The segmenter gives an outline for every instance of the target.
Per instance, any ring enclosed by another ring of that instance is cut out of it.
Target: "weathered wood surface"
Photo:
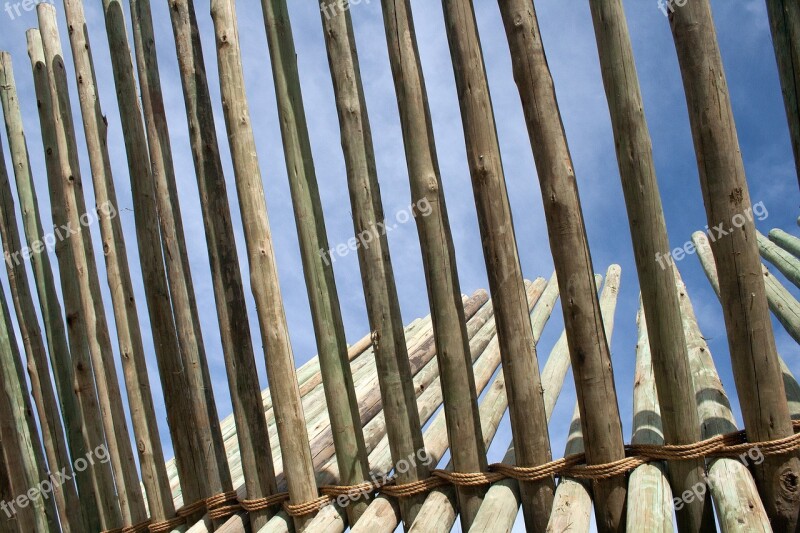
[[[84,438],[88,449],[94,449],[98,446],[107,446],[91,361],[89,356],[86,328],[80,301],[76,268],[66,241],[57,239],[55,246],[61,285],[74,381],[70,385],[76,394],[84,423]],[[52,126],[52,106],[50,87],[41,35],[37,28],[26,31],[28,52],[31,63],[45,158],[45,164],[48,183],[53,183],[58,180],[59,166],[57,159],[55,130]],[[94,480],[101,522],[104,527],[116,527],[121,524],[121,513],[118,499],[114,497],[116,493],[110,460],[91,470]],[[54,227],[64,228],[67,224],[63,208],[56,199],[55,187],[48,187]]]
[[[64,0],[64,6],[68,26],[76,79],[81,80],[78,86],[79,99],[98,215],[108,283],[110,290],[128,402],[150,518],[157,521],[173,518],[175,511],[167,477],[164,458],[150,385],[139,319],[121,223],[118,213],[118,205],[107,143],[107,125],[101,108],[83,6],[79,0]]]
[[[214,25],[224,114],[231,152],[250,269],[251,287],[255,301],[266,358],[267,373],[271,389],[274,393],[272,397],[291,503],[298,504],[318,498],[313,464],[301,399],[279,283],[263,185],[245,91],[235,7],[233,0],[214,0],[211,4],[211,12]],[[294,519],[296,528],[302,531],[306,522],[313,518],[312,514]]]
[[[689,295],[676,268],[676,288],[681,302],[683,325],[689,351],[693,382],[696,393],[698,414],[704,439],[736,431],[737,427],[728,397],[722,385],[707,343],[701,333]],[[722,532],[765,532],[772,531],[766,512],[760,498],[752,475],[748,470],[748,465],[754,459],[744,456],[747,462],[729,458],[714,459],[708,462],[707,479],[716,512],[717,522]],[[784,381],[793,380],[784,374]]]
[[[56,204],[63,209],[64,219],[71,234],[68,245],[77,275],[80,300],[104,428],[124,525],[138,524],[147,518],[146,512],[118,381],[104,303],[100,291],[99,280],[91,235],[84,227],[82,217],[87,216],[77,148],[76,134],[73,122],[66,72],[57,24],[55,6],[44,3],[37,6],[37,10],[50,88],[52,111],[50,126],[55,130],[55,153],[57,173],[50,181],[51,193]]]
[[[783,95],[796,166],[796,171],[800,183],[800,3],[792,0],[766,0],[767,9]]]
[[[775,228],[769,232],[769,239],[785,250],[792,254],[795,258],[800,259],[800,239],[780,229]],[[798,225],[800,225],[800,218],[798,218]]]
[[[357,485],[367,480],[369,473],[368,457],[358,416],[358,403],[355,394],[352,374],[347,355],[346,340],[332,262],[319,254],[330,248],[326,230],[306,119],[291,23],[286,0],[263,0],[262,4],[269,48],[285,157],[298,234],[305,277],[322,373],[322,376],[342,485]],[[350,523],[355,523],[368,504],[368,497],[348,505],[347,512]],[[463,312],[458,289],[456,304]]]
[[[178,58],[192,153],[200,196],[220,334],[236,426],[240,429],[236,434],[248,499],[256,499],[274,493],[276,488],[268,434],[261,401],[257,368],[231,215],[201,43],[193,3],[187,0],[172,0],[170,4],[170,14]],[[141,26],[142,42],[151,37],[152,23],[149,2],[139,0],[131,3],[132,18]],[[269,511],[258,511],[249,516],[254,527],[262,527],[270,517]]]
[[[433,321],[444,396],[444,401],[454,470],[458,472],[478,472],[487,469],[486,456],[471,365],[466,325],[459,299],[461,292],[453,240],[448,218],[435,144],[432,121],[417,44],[410,0],[382,0],[384,24],[400,116],[413,205],[418,206],[415,214],[426,276],[428,295]],[[486,487],[461,487],[456,490],[462,530],[468,530],[481,503]]]
[[[800,288],[800,260],[784,250],[759,232],[757,232],[757,237],[759,249],[761,256],[772,264],[796,286]]]
[[[768,441],[794,435],[784,389],[782,375],[770,318],[753,221],[745,215],[752,207],[728,89],[709,0],[694,0],[670,13],[669,18],[681,70],[709,228],[739,226],[735,230],[714,240],[712,250],[717,263],[721,298],[737,392],[741,400],[742,415],[749,438],[756,441]],[[774,529],[793,531],[799,526],[800,505],[800,457],[794,453],[766,458],[763,463],[752,467],[759,491]]]
[[[636,370],[633,395],[633,433],[630,444],[663,445],[665,441],[658,395],[646,317],[642,302],[637,313],[638,337],[636,348]],[[654,462],[637,467],[629,476],[629,494],[636,495],[629,500],[627,511],[629,522],[644,531],[670,533],[674,532],[673,515],[676,509],[673,505],[671,490],[663,462]],[[710,504],[710,498],[700,498],[701,504]],[[703,488],[704,496],[707,491]]]
[[[578,531],[588,531],[592,509],[591,486],[569,478],[562,478],[558,485],[555,496],[553,511],[549,519],[547,528],[548,532],[577,530]],[[621,279],[621,268],[617,265],[611,265],[607,270],[605,279],[599,300],[603,321],[605,334],[610,346],[615,322],[615,314]],[[585,452],[585,446],[579,408],[576,406],[564,455]],[[595,280],[596,286],[600,284],[599,275]]]
[[[656,174],[651,141],[627,21],[621,0],[590,0],[603,81],[609,108],[618,162],[648,333],[652,365],[666,444],[690,444],[700,440],[699,422],[694,406],[688,359],[672,268],[662,263],[663,256],[669,257],[670,246]],[[713,511],[708,501],[695,500],[676,511],[680,531],[713,530]],[[673,492],[680,493],[703,481],[704,461],[699,459],[691,461],[674,461],[666,464]]]

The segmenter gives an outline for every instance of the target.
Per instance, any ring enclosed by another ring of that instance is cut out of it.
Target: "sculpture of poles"
[[[669,18],[683,80],[709,227],[736,225],[739,229],[714,241],[711,246],[718,266],[720,292],[736,386],[741,402],[742,413],[748,435],[754,442],[790,437],[793,433],[767,301],[754,225],[744,214],[752,207],[741,153],[709,0],[692,0],[670,14]],[[792,532],[799,526],[800,500],[800,458],[794,453],[766,458],[761,465],[753,467],[754,476],[773,528]]]
[[[250,267],[251,287],[255,300],[266,357],[267,371],[291,504],[306,503],[317,499],[318,495],[311,453],[280,288],[262,180],[245,91],[234,0],[212,0],[211,12],[215,30],[221,92]],[[314,517],[311,513],[294,518],[296,528],[302,532],[306,523]]]
[[[454,471],[470,473],[483,471],[487,469],[486,452],[483,441],[465,320],[460,300],[461,294],[452,235],[447,213],[432,125],[432,121],[416,38],[410,0],[382,0],[384,22],[401,121],[413,204],[431,206],[421,217],[418,212],[416,218],[423,258],[444,396],[444,403]],[[460,487],[456,490],[462,529],[468,531],[481,504],[486,487]]]

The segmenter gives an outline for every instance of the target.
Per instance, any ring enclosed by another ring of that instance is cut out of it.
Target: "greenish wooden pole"
[[[759,232],[757,232],[757,237],[760,254],[765,259],[771,263],[793,283],[800,288],[800,260],[781,248]]]

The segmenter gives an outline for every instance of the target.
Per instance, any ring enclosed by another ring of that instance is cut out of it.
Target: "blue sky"
[[[537,10],[578,179],[595,270],[602,274],[611,263],[621,264],[623,272],[612,351],[625,439],[630,438],[638,285],[588,2],[539,0]],[[763,233],[776,226],[798,236],[798,190],[764,0],[711,0],[753,203],[763,202],[770,215],[756,224]],[[672,247],[681,246],[706,223],[681,80],[668,23],[655,0],[625,1]],[[297,365],[316,354],[282,149],[260,2],[240,0],[237,5],[247,88],[277,256],[280,279]],[[440,2],[415,0],[413,6],[463,293],[488,287],[466,157],[456,93]],[[527,278],[549,277],[552,267],[538,182],[517,91],[512,77],[509,52],[496,1],[475,1],[523,270]],[[197,192],[167,2],[153,2],[156,38],[188,247],[219,412],[224,417],[231,411]],[[353,233],[337,117],[316,1],[289,0],[306,108],[330,241],[333,246],[347,241]],[[364,0],[352,10],[386,216],[390,221],[410,204],[410,195],[398,114],[378,0]],[[109,146],[131,264],[138,264],[130,188],[100,1],[85,4],[102,105],[109,122]],[[25,30],[37,24],[33,10],[12,19],[4,10],[0,14],[0,49],[12,52],[37,189],[46,226],[51,222],[34,92],[25,45]],[[678,263],[738,418],[738,412],[721,309],[694,255]],[[404,322],[429,313],[416,227],[410,221],[388,234]],[[247,272],[244,242],[224,129],[208,0],[195,0],[243,268]],[[368,325],[356,254],[336,260],[335,269],[348,338],[352,343],[367,333]],[[166,456],[171,454],[139,268],[132,268]],[[550,427],[553,456],[561,456],[574,403],[574,388],[569,374]],[[778,348],[796,376],[800,371],[798,346],[774,320]],[[564,326],[558,306],[539,344],[541,365]],[[511,436],[505,421],[488,460],[499,461]],[[88,203],[93,199],[88,162],[81,144],[83,177]],[[67,65],[72,65],[60,2],[56,1]],[[73,77],[69,68],[76,124],[81,124]],[[257,337],[256,316],[247,286],[252,331]],[[266,388],[262,353],[256,353],[262,382]],[[110,312],[110,298],[104,285],[106,308]]]

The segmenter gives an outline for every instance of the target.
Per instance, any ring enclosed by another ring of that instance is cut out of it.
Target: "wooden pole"
[[[796,258],[800,259],[800,239],[780,229],[775,228],[769,232],[769,239],[785,250],[790,253]],[[797,222],[800,226],[800,217]]]
[[[84,426],[84,438],[88,449],[94,449],[98,446],[107,446],[91,360],[89,356],[86,326],[81,305],[76,269],[67,240],[56,238],[55,250],[58,261],[64,308],[74,380],[70,385],[77,395]],[[53,108],[50,93],[50,85],[41,36],[38,29],[30,29],[26,34],[29,55],[32,68],[48,182],[53,184],[49,189],[54,234],[67,226],[66,215],[56,195],[56,184],[59,178],[55,129],[52,122]],[[107,529],[121,526],[121,512],[116,493],[111,465],[109,461],[94,466],[91,470],[94,480],[94,487],[100,511],[101,525]],[[30,197],[26,194],[19,194],[25,211],[29,207],[38,213],[32,179],[16,185],[30,191]]]
[[[767,9],[787,116],[798,177],[800,182],[800,4],[792,0],[766,0]]]
[[[210,430],[207,436],[203,437],[205,449],[212,453],[217,464],[208,465],[213,492],[228,492],[232,488],[229,469],[226,460],[208,365],[202,336],[184,235],[170,142],[151,21],[148,3],[142,10],[139,3],[130,3],[136,64],[150,159],[161,238],[174,315],[185,368],[191,368],[190,387],[203,386],[196,391],[198,404],[205,398]],[[125,24],[122,3],[118,0],[103,0],[107,29],[117,32],[125,32]],[[125,33],[124,48],[130,49]]]
[[[131,525],[144,521],[147,517],[123,407],[99,282],[90,233],[84,229],[89,215],[85,208],[66,74],[56,20],[55,6],[44,3],[36,6],[44,49],[52,106],[52,125],[55,130],[55,152],[58,164],[58,173],[50,184],[55,193],[55,200],[63,207],[69,233],[68,244],[76,269],[81,306],[85,320],[89,350],[94,370],[102,416],[124,524]]]
[[[380,229],[385,222],[378,181],[371,133],[348,4],[337,0],[320,0],[321,18],[339,118],[342,145],[345,159],[355,233],[363,242],[368,236],[372,241],[358,247],[359,262],[378,369],[382,400],[385,410],[392,457],[395,463],[415,456],[424,446],[418,414],[415,405],[407,347],[402,334],[403,326],[386,233]],[[424,499],[424,494],[401,500],[402,516],[406,527],[410,527]],[[426,478],[429,474],[427,466],[419,461],[412,461],[411,467],[398,476],[398,483],[408,483]]]
[[[731,411],[730,403],[721,382],[708,346],[700,331],[691,301],[677,269],[675,269],[677,289],[680,298],[684,327],[692,370],[694,386],[697,393],[697,407],[704,439],[737,431],[736,421]],[[718,522],[722,531],[740,531],[767,532],[772,530],[752,476],[748,470],[748,465],[753,459],[745,455],[744,461],[734,458],[720,458],[709,461],[707,478],[711,496],[714,501]]]
[[[326,399],[338,462],[341,484],[356,485],[368,479],[369,473],[368,457],[358,415],[358,400],[355,394],[353,380],[347,356],[346,339],[331,260],[320,255],[329,247],[306,119],[288,8],[285,0],[262,0],[284,149],[309,299],[311,307]],[[351,504],[346,508],[349,524],[355,524],[370,500],[362,499]],[[463,313],[459,289],[457,305]]]
[[[711,246],[718,266],[722,303],[737,390],[742,401],[742,413],[749,438],[758,441],[778,439],[793,435],[768,307],[753,223],[745,215],[752,207],[715,29],[708,0],[693,0],[671,13],[669,17],[684,84],[709,228],[739,226],[727,235],[717,235]],[[788,531],[797,529],[800,506],[800,460],[795,453],[768,458],[753,469],[757,485],[774,528]]]
[[[29,489],[40,486],[42,482],[49,481],[48,466],[42,453],[42,444],[38,434],[18,350],[4,291],[0,290],[0,381],[2,385],[0,392],[0,429],[2,429],[3,445],[8,471],[11,475],[10,481],[15,500],[11,501],[11,508],[3,501],[3,513],[19,520],[20,531],[35,531],[39,533],[61,531],[54,501],[49,498],[35,498],[27,506],[13,507],[17,495],[26,495]],[[29,367],[29,375],[35,373],[35,367]]]
[[[107,278],[110,289],[127,395],[150,517],[155,523],[174,517],[175,510],[170,491],[152,396],[135,298],[122,228],[118,213],[118,206],[107,144],[107,127],[100,103],[83,6],[81,0],[63,0],[68,27],[76,78],[80,80],[78,92],[98,214],[105,258]]]
[[[665,441],[656,383],[647,322],[642,301],[637,314],[638,338],[636,349],[636,370],[633,396],[634,400],[633,435],[630,443],[642,445],[664,445]],[[631,474],[629,480],[629,492],[635,495],[628,504],[628,522],[637,524],[642,530],[656,532],[671,533],[676,530],[673,521],[673,494],[665,473],[666,468],[662,461],[640,465]],[[710,504],[710,498],[699,498],[701,502]],[[679,497],[683,493],[675,492]]]
[[[265,351],[268,375],[291,502],[297,504],[313,500],[318,497],[311,454],[283,305],[278,279],[262,181],[246,97],[234,2],[230,0],[212,0],[211,9],[215,30],[220,81],[226,125],[229,139],[250,267],[251,285],[256,304]],[[312,514],[294,519],[296,528],[301,531],[309,520],[313,518]]]
[[[757,232],[757,237],[760,254],[765,259],[771,263],[793,283],[800,288],[800,259],[796,258],[771,241],[759,232]]]
[[[795,341],[800,343],[800,304],[784,286],[762,265],[762,271],[769,308],[784,328]],[[717,267],[707,236],[701,232],[696,232],[692,237],[704,270],[718,296],[720,295]],[[779,362],[783,364],[779,357]]]
[[[444,403],[454,471],[467,473],[485,471],[487,464],[472,370],[466,326],[460,299],[461,292],[452,235],[449,223],[437,155],[427,94],[418,51],[410,0],[382,0],[384,23],[402,127],[413,205],[428,207],[415,213],[425,268],[428,292],[444,394]],[[486,487],[461,487],[456,490],[462,530],[468,531],[480,506]]]
[[[625,198],[647,327],[651,359],[666,444],[690,444],[700,440],[700,429],[693,403],[694,396],[679,306],[672,269],[661,261],[662,256],[669,256],[670,246],[656,176],[650,136],[643,108],[643,104],[628,26],[621,0],[590,0],[603,79],[610,112],[621,179]],[[694,500],[677,510],[678,528],[682,531],[713,530],[713,511],[707,500]],[[679,495],[702,481],[704,462],[700,459],[693,461],[673,461],[666,464],[673,492]]]
[[[222,341],[237,430],[237,437],[248,499],[263,498],[277,491],[267,426],[260,397],[260,389],[245,296],[223,169],[221,161],[213,111],[194,6],[192,0],[172,0],[170,4],[170,12],[178,57],[191,145],[199,188]],[[138,18],[144,32],[152,33],[152,22],[148,1],[139,1],[132,5],[132,9],[139,12]],[[262,511],[250,513],[251,527],[256,531],[266,523],[272,513]]]
[[[140,263],[167,414],[184,502],[189,504],[218,492],[208,486],[218,477],[213,475],[215,464],[213,448],[209,443],[211,422],[205,396],[196,388],[204,382],[189,359],[185,365],[172,309],[163,253],[147,142],[138,97],[127,33],[116,31],[118,17],[111,17],[107,25],[108,39],[131,186]]]
[[[65,433],[61,423],[56,395],[53,389],[47,354],[29,286],[24,261],[19,260],[22,251],[16,220],[16,213],[4,156],[0,149],[0,234],[12,298],[25,351],[34,402],[40,422],[45,453],[51,471],[65,470],[67,477],[64,483],[53,486],[53,492],[63,528],[67,531],[79,531],[84,525],[84,518],[74,479],[72,464],[67,446]]]

